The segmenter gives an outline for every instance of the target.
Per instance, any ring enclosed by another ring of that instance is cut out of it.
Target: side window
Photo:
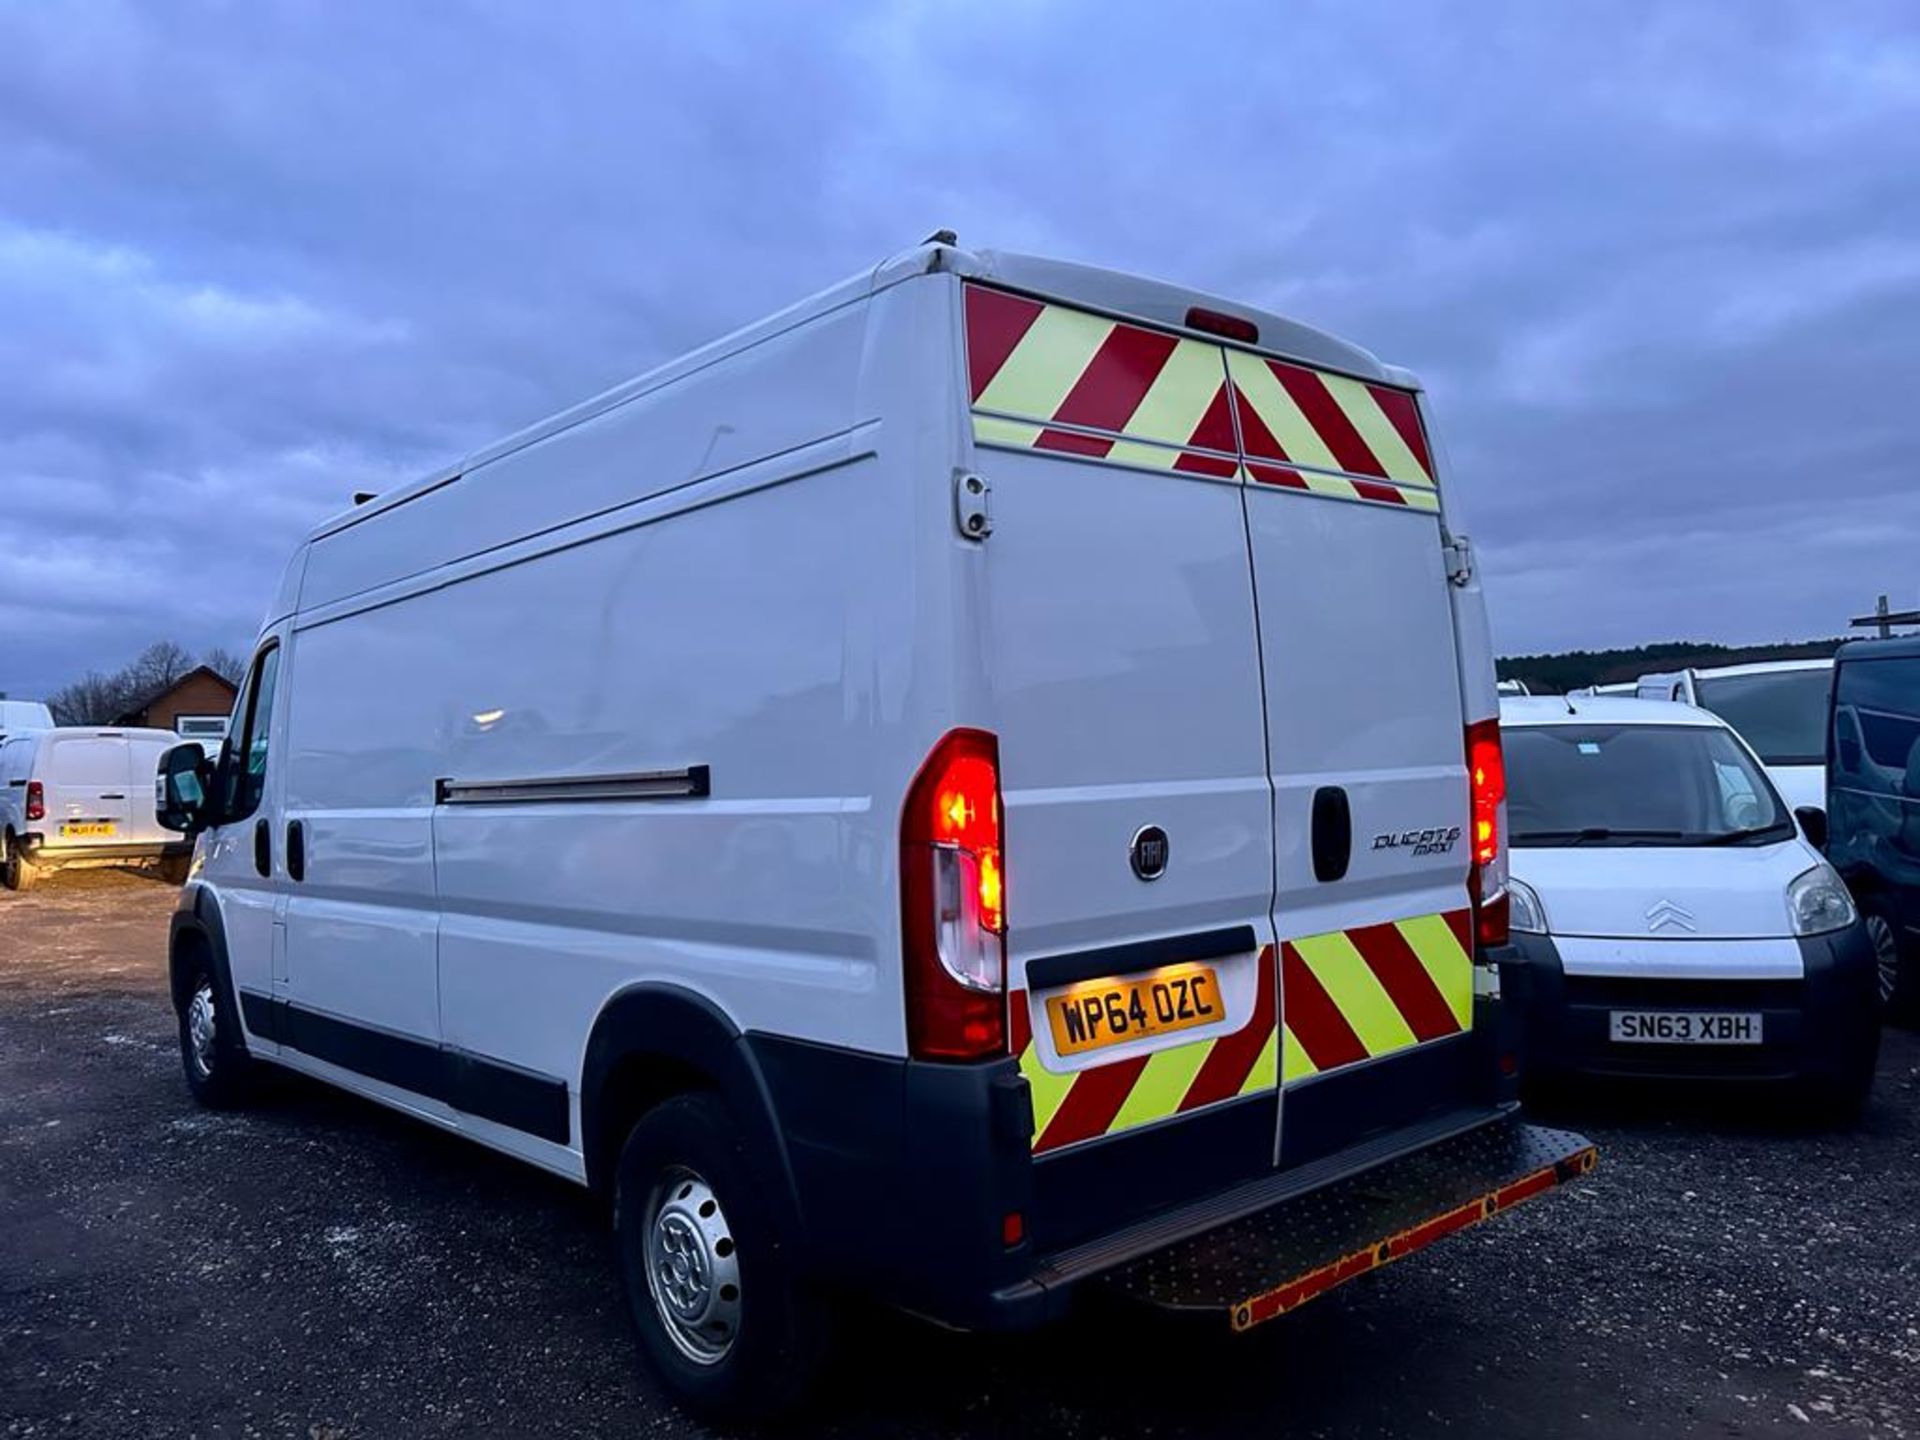
[[[1920,660],[1860,660],[1842,666],[1836,694],[1835,721],[1835,768],[1863,789],[1911,799],[1920,798]]]
[[[239,820],[251,814],[259,805],[264,792],[271,737],[270,729],[281,649],[276,643],[260,653],[238,701],[229,739],[226,820]]]

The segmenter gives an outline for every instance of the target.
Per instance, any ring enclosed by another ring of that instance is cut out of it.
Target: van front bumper
[[[1553,1080],[1578,1075],[1755,1082],[1844,1081],[1860,1054],[1871,1053],[1878,1025],[1874,955],[1862,925],[1798,940],[1804,972],[1800,978],[1718,979],[1567,975],[1552,936],[1516,933],[1512,938],[1520,960],[1506,970],[1507,998],[1523,1018],[1523,1072],[1531,1079]],[[1760,1044],[1667,1044],[1612,1041],[1609,1021],[1615,1010],[1756,1013],[1763,1019]],[[1706,948],[1713,941],[1674,942]]]

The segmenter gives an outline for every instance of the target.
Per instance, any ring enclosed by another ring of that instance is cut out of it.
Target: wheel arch
[[[581,1142],[589,1186],[603,1194],[610,1193],[622,1143],[634,1122],[659,1102],[690,1091],[709,1090],[718,1094],[742,1129],[741,1139],[774,1183],[774,1199],[785,1233],[796,1234],[800,1218],[796,1185],[784,1135],[765,1078],[737,1026],[709,999],[678,986],[644,983],[618,992],[601,1010],[589,1035],[580,1086]]]
[[[225,1004],[225,1013],[236,1018],[235,1036],[243,1053],[247,1046],[245,1027],[231,973],[224,927],[217,903],[202,886],[196,886],[184,896],[171,917],[169,935],[169,993],[176,1013],[183,1011],[189,997],[187,989],[196,961],[206,961]]]

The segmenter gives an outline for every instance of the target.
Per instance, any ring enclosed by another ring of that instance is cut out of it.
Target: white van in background
[[[1755,663],[1705,669],[1693,668],[1642,675],[1632,693],[1642,699],[1674,700],[1713,712],[1734,728],[1759,757],[1790,809],[1826,808],[1826,737],[1833,665],[1831,658]]]
[[[1810,1104],[1841,1119],[1857,1113],[1872,1083],[1878,1042],[1875,949],[1841,878],[1803,834],[1750,751],[1722,719],[1695,707],[1633,699],[1561,697],[1501,702],[1512,832],[1512,930],[1527,964],[1528,1077],[1537,1082],[1576,1074],[1790,1084]]]
[[[60,727],[14,734],[0,744],[0,883],[10,890],[27,890],[45,873],[59,868],[110,865],[153,865],[174,883],[184,880],[192,845],[156,822],[154,774],[159,761],[179,740],[172,731],[113,727]]]
[[[187,1081],[206,1104],[235,1104],[259,1060],[313,1075],[608,1193],[641,1342],[677,1392],[710,1410],[767,1410],[791,1398],[820,1353],[829,1292],[860,1291],[958,1327],[1016,1329],[1059,1318],[1092,1285],[1249,1325],[1592,1166],[1585,1141],[1517,1122],[1513,1044],[1497,994],[1507,939],[1501,763],[1485,606],[1410,376],[1337,339],[1261,311],[1114,272],[932,243],[321,526],[296,552],[268,615],[218,768],[184,745],[167,759],[165,820],[206,829],[173,934],[170,965]]]
[[[50,710],[44,702],[15,700],[0,697],[0,742],[9,736],[25,732],[53,728],[55,722]]]

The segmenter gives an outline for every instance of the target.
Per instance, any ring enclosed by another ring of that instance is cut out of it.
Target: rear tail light
[[[26,786],[25,809],[25,820],[36,821],[44,819],[45,813],[44,791],[42,781],[30,780]]]
[[[1259,331],[1255,323],[1244,318],[1196,306],[1187,311],[1185,321],[1188,328],[1234,340],[1250,345],[1258,343]]]
[[[1465,737],[1470,789],[1470,861],[1469,888],[1474,910],[1476,941],[1483,947],[1505,945],[1509,938],[1508,866],[1506,836],[1506,782],[1503,753],[1497,720],[1490,719],[1467,726]]]
[[[950,732],[934,749],[909,789],[901,825],[901,866],[903,939],[910,1050],[918,1058],[949,1060],[986,1058],[1006,1053],[1005,903],[997,740],[985,731],[963,729]]]

